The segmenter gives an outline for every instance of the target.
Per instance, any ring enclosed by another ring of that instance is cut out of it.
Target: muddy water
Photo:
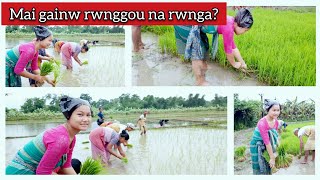
[[[130,138],[129,143],[134,145],[132,149],[126,149],[126,154],[129,160],[128,164],[124,164],[118,159],[111,157],[107,170],[109,174],[140,174],[144,175],[149,174],[173,174],[227,174],[227,164],[226,166],[227,157],[226,150],[227,146],[226,141],[227,135],[227,131],[225,130],[206,128],[161,128],[149,130],[145,136],[140,136],[139,132],[137,131],[130,132]],[[77,137],[77,142],[74,150],[73,157],[84,161],[87,157],[91,156],[90,144],[88,143],[83,144],[83,142],[89,141],[88,134],[79,134]],[[15,139],[6,139],[6,164],[10,161],[18,149],[32,138],[17,138]]]
[[[59,87],[99,87],[120,86],[124,86],[124,80],[125,70],[124,66],[125,62],[124,58],[125,50],[124,46],[99,46],[92,46],[87,53],[80,53],[79,58],[81,61],[88,60],[89,64],[81,66],[73,60],[73,71],[66,70],[65,66],[61,65],[60,71],[61,75],[60,79],[56,86]],[[12,47],[20,43],[27,42],[29,40],[21,39],[16,39],[12,40],[7,40],[6,47]],[[47,53],[53,56],[57,59],[61,60],[60,55],[54,52],[52,48],[47,49]],[[22,78],[22,86],[29,87],[29,82],[27,78]],[[46,87],[50,87],[52,86],[46,83],[42,86]],[[53,79],[53,74],[47,76],[51,79]]]
[[[144,86],[152,85],[157,86],[172,86],[176,85],[180,86],[189,85],[195,85],[195,78],[192,72],[191,63],[183,63],[180,59],[167,54],[161,54],[160,50],[158,46],[158,39],[155,35],[148,33],[144,33],[142,38],[144,43],[145,43],[147,48],[138,53],[134,53],[132,61],[133,71],[133,85]],[[217,86],[225,85],[228,86],[253,86],[264,85],[253,78],[244,78],[240,79],[239,73],[223,67],[216,63],[208,63],[208,70],[206,74],[207,81],[212,85]]]

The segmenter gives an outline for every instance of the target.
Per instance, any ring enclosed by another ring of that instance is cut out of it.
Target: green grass
[[[254,24],[251,30],[244,34],[239,36],[235,36],[235,42],[241,53],[249,68],[256,71],[256,74],[259,81],[272,85],[287,86],[315,86],[316,78],[316,55],[315,51],[316,35],[316,27],[315,25],[316,15],[314,11],[298,11],[297,9],[291,10],[277,10],[261,8],[254,8],[252,11],[254,19]],[[159,45],[162,51],[178,57],[175,42],[174,30],[172,26],[148,26],[142,29],[159,35]],[[219,40],[219,48],[216,60],[223,66],[230,66],[227,62],[223,47],[222,38],[220,35]],[[234,15],[235,11],[229,11],[228,15]]]

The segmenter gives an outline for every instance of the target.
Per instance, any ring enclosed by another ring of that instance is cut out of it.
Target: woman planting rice
[[[275,154],[277,145],[279,144],[278,139],[278,135],[277,131],[279,126],[279,123],[277,119],[280,114],[280,104],[276,101],[269,100],[265,100],[264,104],[264,108],[267,112],[267,115],[260,119],[254,131],[252,139],[250,143],[250,151],[252,159],[253,174],[256,175],[262,174],[269,175],[271,174],[271,170],[275,165]],[[268,163],[263,156],[263,153],[266,149],[271,159]]]
[[[300,157],[304,148],[305,155],[304,160],[300,163],[302,164],[306,164],[308,160],[309,152],[310,151],[312,151],[312,161],[316,160],[315,159],[315,126],[306,126],[304,127],[295,129],[293,133],[294,133],[294,135],[298,137],[300,141],[300,155],[299,155]],[[305,145],[304,144],[303,140],[303,136],[307,136],[308,138],[308,139]]]
[[[78,57],[79,53],[86,53],[89,49],[90,48],[86,45],[80,46],[79,44],[72,42],[65,42],[61,47],[61,54],[62,64],[68,69],[72,70],[72,57],[81,67],[83,63],[81,61]]]
[[[126,161],[126,156],[123,150],[122,151],[121,143],[123,144],[127,144],[127,140],[129,140],[129,134],[124,130],[119,134],[115,131],[112,129],[108,127],[99,127],[90,132],[89,138],[91,143],[91,145],[92,155],[93,159],[100,159],[103,163],[107,164],[110,158],[110,154],[124,161]],[[112,150],[112,146],[116,145],[120,155]]]
[[[41,49],[45,49],[49,47],[52,41],[52,33],[46,28],[41,26],[37,26],[33,29],[37,38],[33,41],[28,43],[24,43],[17,46],[8,51],[6,55],[6,87],[22,87],[21,80],[21,76],[27,78],[34,80],[40,83],[44,83],[46,81],[53,85],[52,81],[49,80],[43,76],[41,76],[38,64],[38,51]],[[32,74],[26,70],[30,67]]]
[[[253,18],[249,10],[245,9],[240,9],[235,17],[227,16],[227,25],[211,26],[174,26],[175,32],[176,42],[178,53],[185,56],[185,59],[191,59],[192,63],[192,67],[196,80],[196,85],[209,85],[205,78],[205,74],[207,70],[207,62],[206,62],[209,58],[209,41],[206,33],[213,34],[212,47],[212,56],[214,60],[216,53],[218,49],[218,34],[221,34],[223,37],[224,49],[226,55],[229,62],[234,68],[238,69],[242,68],[246,70],[247,66],[234,42],[234,34],[239,35],[243,34],[249,30],[253,24]],[[238,62],[235,61],[237,58]]]
[[[12,161],[8,165],[6,169],[6,174],[46,174],[44,175],[56,174],[54,169],[60,168],[57,174],[77,174],[71,165],[72,155],[76,140],[76,134],[87,129],[91,121],[91,108],[89,103],[84,100],[76,98],[65,97],[60,100],[60,107],[62,112],[67,119],[66,123],[60,125],[54,128],[45,131],[37,136],[22,148],[18,152]]]

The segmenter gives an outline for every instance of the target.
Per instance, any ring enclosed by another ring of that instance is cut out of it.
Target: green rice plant
[[[245,154],[246,148],[246,146],[241,146],[236,148],[234,154],[235,152],[235,158],[238,160],[236,161],[242,162],[246,160]]]
[[[127,164],[128,163],[128,159],[125,157],[123,157],[122,160],[122,162]]]
[[[88,60],[85,60],[81,63],[84,65],[88,65]]]
[[[130,144],[125,145],[129,148],[133,148],[133,146],[134,145]]]
[[[85,147],[82,149],[86,150],[89,150],[89,147]]]
[[[82,144],[88,144],[90,142],[88,141],[83,141]]]
[[[275,167],[278,168],[283,168],[290,167],[288,166],[292,163],[293,157],[293,155],[287,153],[288,145],[289,144],[281,144],[277,149],[277,154],[278,154],[275,160]],[[270,157],[267,151],[264,151],[263,156],[268,163],[270,161]]]
[[[45,63],[42,63],[40,70],[40,74],[41,76],[45,76],[51,73],[54,69],[54,65],[52,63],[48,62],[43,62]]]
[[[93,158],[87,158],[83,164],[82,164],[80,172],[80,175],[96,175],[100,173],[104,170],[104,168],[101,162],[97,160],[91,159]]]

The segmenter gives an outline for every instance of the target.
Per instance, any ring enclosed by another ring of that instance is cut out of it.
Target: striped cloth
[[[10,162],[6,168],[6,174],[9,175],[20,174],[31,175],[35,175],[38,165],[42,158],[46,150],[46,148],[43,142],[43,137],[44,133],[41,133],[32,140],[21,149],[18,152],[15,156],[13,160]],[[66,161],[67,160],[67,156],[65,153],[58,163],[55,168],[62,166]]]
[[[20,56],[19,47],[19,45],[7,51],[6,56],[6,87],[20,87],[22,86],[21,82],[21,78],[20,75],[16,74],[14,71],[14,69],[18,60]]]
[[[218,48],[218,39],[217,26],[201,26],[195,25],[197,26],[174,26],[175,33],[176,43],[178,54],[183,55],[185,59],[198,60],[204,60],[206,55],[208,51],[209,53],[209,42],[208,38],[206,34],[207,33],[213,34],[212,45],[212,50],[211,54],[213,59],[215,58]]]
[[[258,128],[257,126],[254,131],[252,139],[250,143],[250,150],[252,161],[253,174],[256,175],[270,175],[271,173],[271,169],[268,162],[265,159],[262,155],[266,148]],[[268,131],[271,146],[274,153],[276,152],[276,149],[279,143],[278,138],[278,134],[275,128]]]

